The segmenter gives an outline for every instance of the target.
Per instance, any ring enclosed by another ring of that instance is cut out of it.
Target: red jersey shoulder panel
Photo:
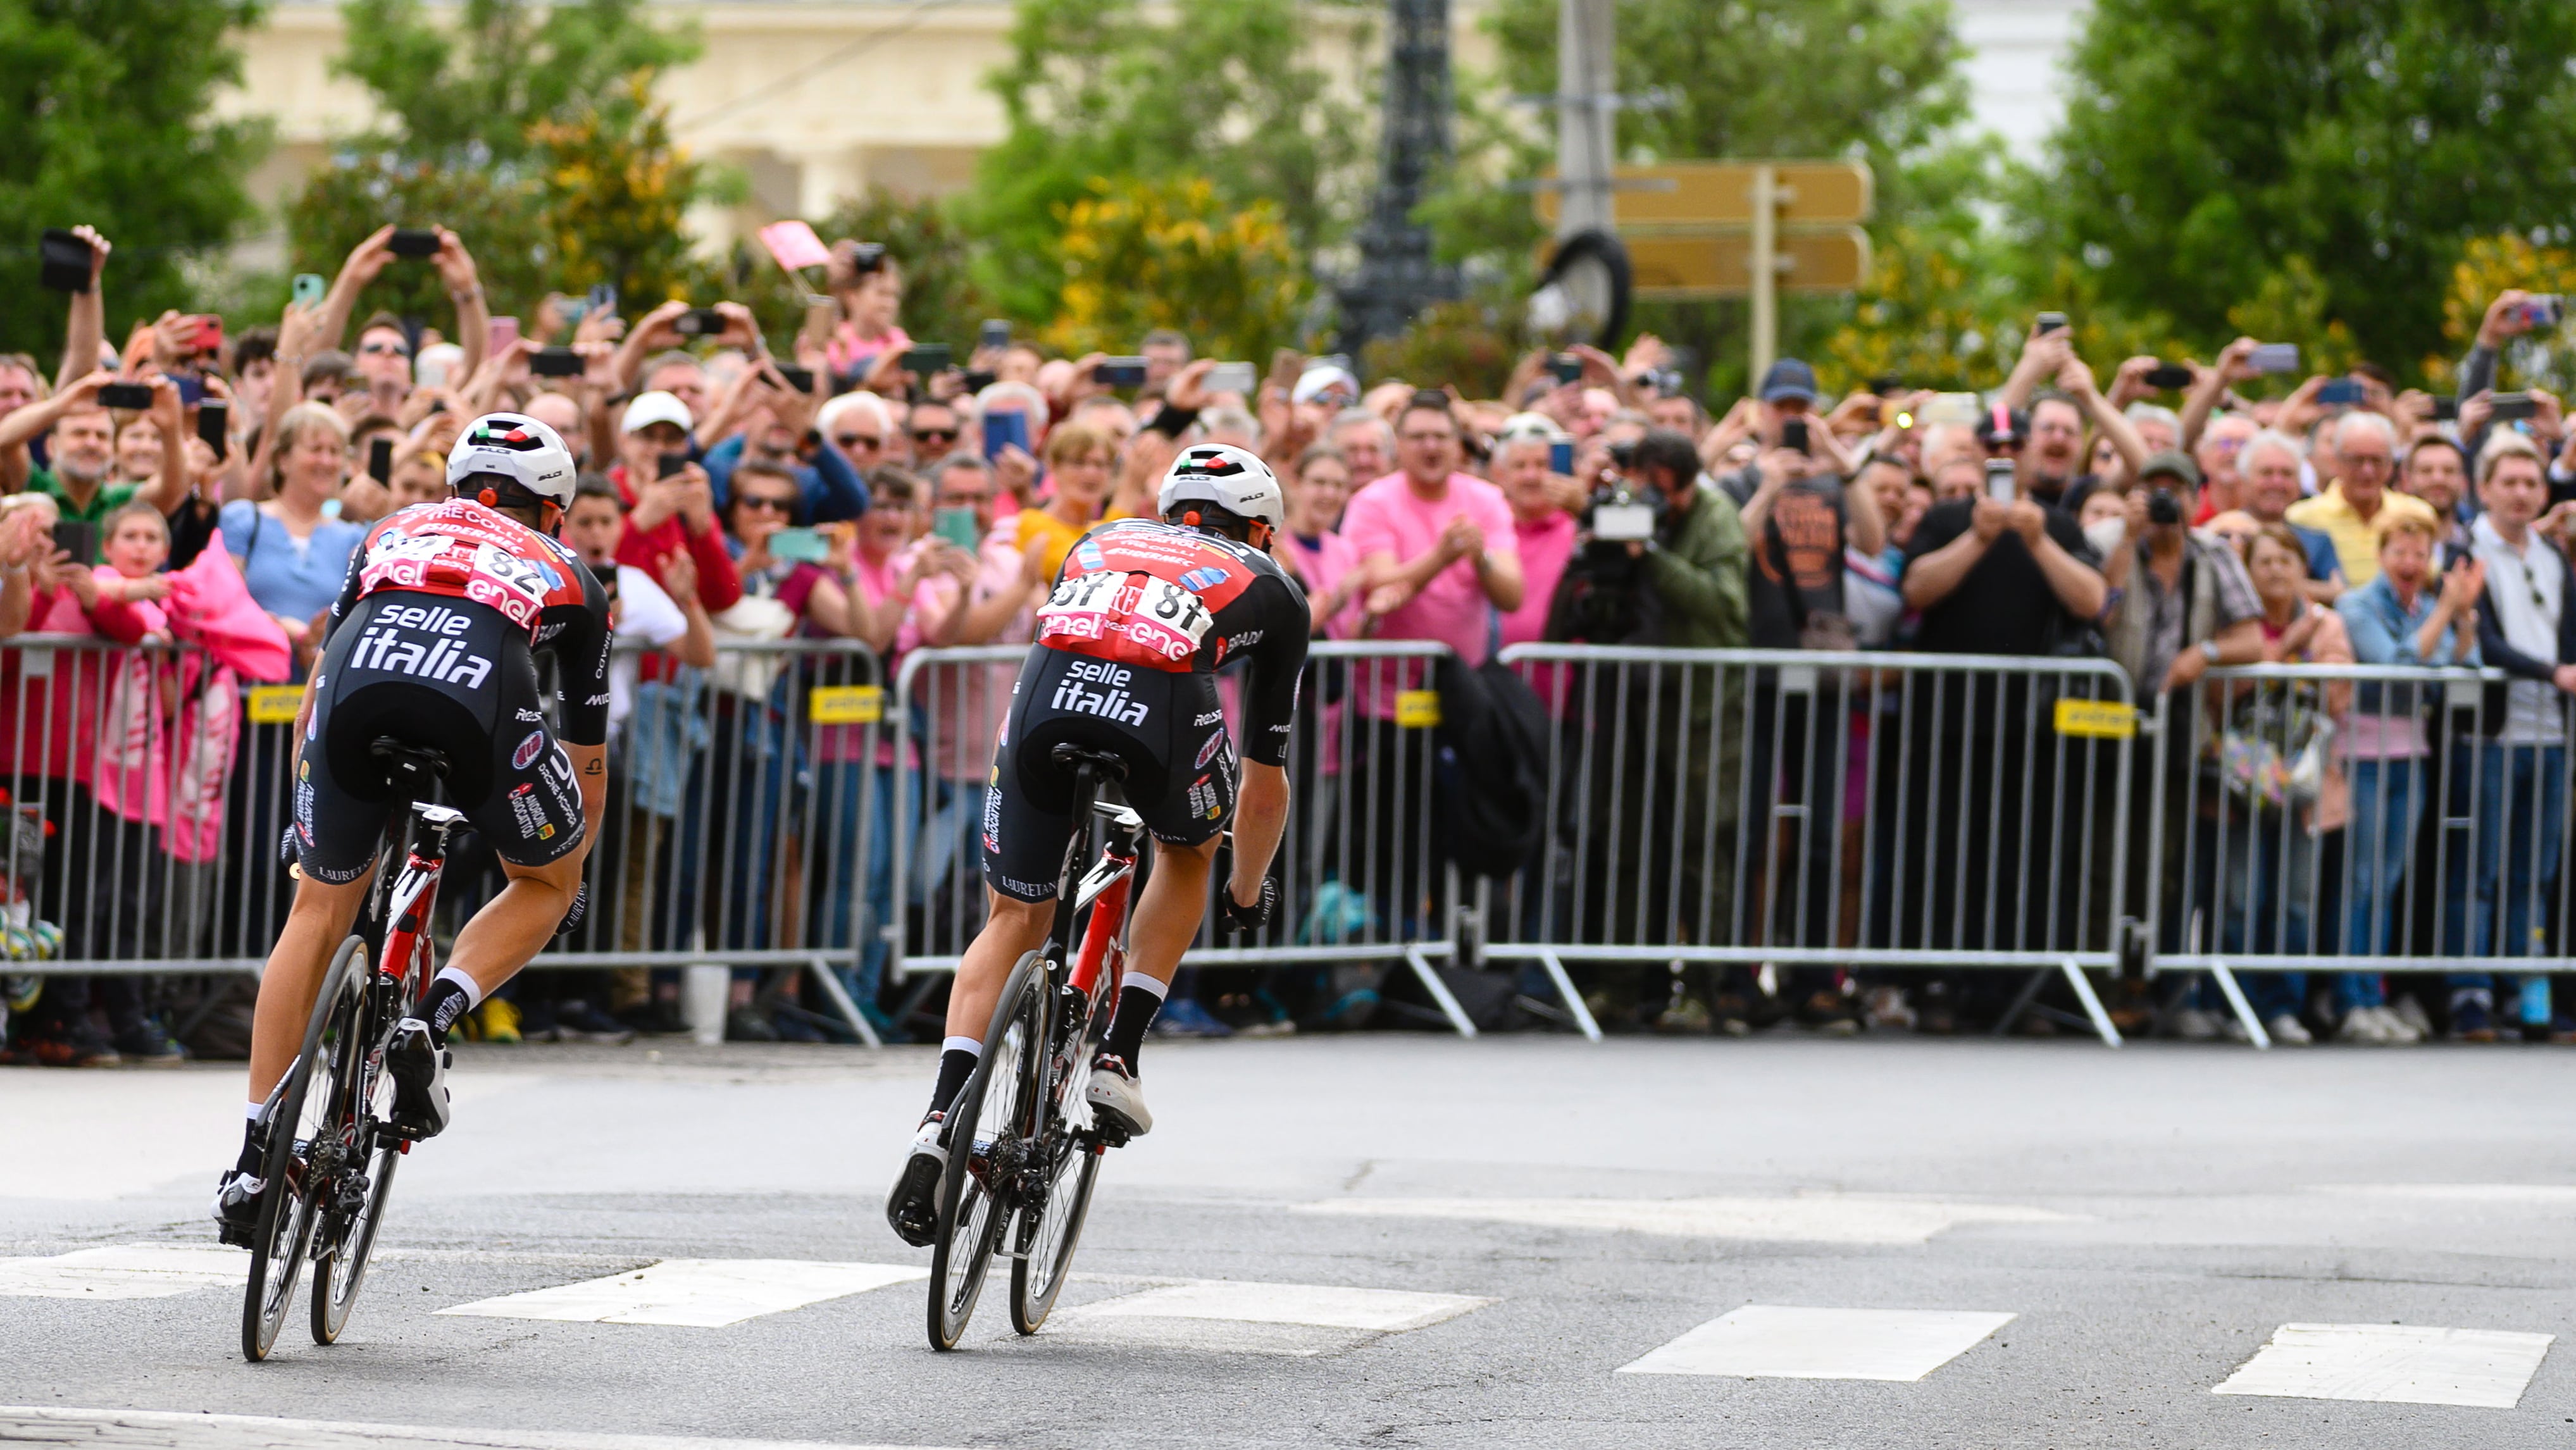
[[[405,508],[376,524],[363,539],[359,598],[390,588],[450,596],[493,607],[533,635],[546,608],[584,603],[586,595],[578,561],[556,540],[473,500],[455,499]]]

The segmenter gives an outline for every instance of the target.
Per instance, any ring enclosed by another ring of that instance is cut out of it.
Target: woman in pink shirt
[[[1337,528],[1351,491],[1350,470],[1341,453],[1327,443],[1308,447],[1298,458],[1286,490],[1287,528],[1280,537],[1276,556],[1306,591],[1316,637],[1354,638],[1360,629],[1359,599],[1364,583],[1355,546]]]

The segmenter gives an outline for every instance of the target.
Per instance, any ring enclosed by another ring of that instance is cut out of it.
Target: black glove
[[[1237,902],[1229,888],[1220,893],[1228,931],[1235,934],[1257,932],[1267,925],[1277,904],[1278,886],[1276,878],[1264,876],[1258,900],[1249,906]]]
[[[577,886],[575,898],[556,933],[558,937],[568,935],[577,930],[586,916],[587,904],[587,885],[585,881]]]

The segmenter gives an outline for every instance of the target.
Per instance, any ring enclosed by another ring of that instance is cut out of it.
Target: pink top
[[[1446,480],[1442,497],[1428,500],[1417,494],[1399,471],[1373,481],[1354,494],[1346,510],[1343,530],[1364,565],[1383,554],[1398,568],[1430,553],[1450,519],[1464,515],[1483,530],[1486,551],[1498,557],[1518,555],[1512,516],[1498,487],[1465,473],[1454,473]],[[1432,578],[1412,599],[1380,620],[1378,636],[1390,640],[1429,640],[1445,644],[1469,665],[1487,658],[1493,609],[1476,574],[1474,556],[1461,557]],[[1362,707],[1380,718],[1392,717],[1395,702],[1370,688]],[[1400,671],[1409,681],[1420,675],[1418,664]],[[1385,672],[1368,670],[1363,676],[1372,683]]]
[[[951,781],[981,780],[990,772],[995,744],[1020,666],[1016,663],[941,666],[916,677],[914,696],[932,715],[936,755],[932,768]],[[1013,545],[1014,527],[998,524],[979,549],[979,569],[972,588],[974,600],[986,600],[1015,586],[1022,567],[1020,551]],[[955,579],[943,574],[924,580],[916,593],[913,611],[918,623],[915,644],[935,634],[940,623],[962,604]],[[1025,644],[1034,639],[1033,610],[1023,608],[988,644]]]
[[[1280,546],[1292,556],[1310,599],[1330,592],[1359,566],[1359,554],[1346,534],[1328,531],[1318,536],[1311,542],[1284,529],[1278,536]],[[1338,611],[1326,619],[1320,633],[1325,638],[1343,639],[1356,637],[1362,617],[1362,601],[1355,595]]]
[[[1579,529],[1575,517],[1557,509],[1537,523],[1514,522],[1514,531],[1526,588],[1522,606],[1503,615],[1500,638],[1506,646],[1536,641],[1542,639],[1554,594],[1569,561]]]
[[[875,359],[887,351],[909,350],[913,342],[899,326],[889,328],[883,335],[869,339],[860,339],[854,323],[845,321],[836,328],[826,348],[828,364],[837,372],[845,374],[864,374]]]

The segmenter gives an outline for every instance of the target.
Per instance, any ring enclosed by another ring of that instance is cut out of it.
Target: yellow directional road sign
[[[1783,227],[1855,222],[1868,218],[1873,202],[1873,175],[1865,163],[1834,161],[1787,161],[1779,162],[1687,161],[1615,168],[1612,202],[1615,225],[1623,238],[1665,227],[1748,226],[1753,218],[1757,167],[1766,163],[1772,168],[1779,201],[1775,217]],[[1540,219],[1552,225],[1557,219],[1562,199],[1557,189],[1543,188],[1536,194]]]
[[[1632,236],[1624,238],[1633,270],[1634,295],[1643,300],[1689,300],[1750,294],[1753,283],[1753,238],[1748,232],[1685,236]],[[1869,246],[1866,234],[1855,226],[1813,231],[1783,232],[1776,238],[1777,288],[1791,292],[1828,292],[1857,288],[1869,269]]]

